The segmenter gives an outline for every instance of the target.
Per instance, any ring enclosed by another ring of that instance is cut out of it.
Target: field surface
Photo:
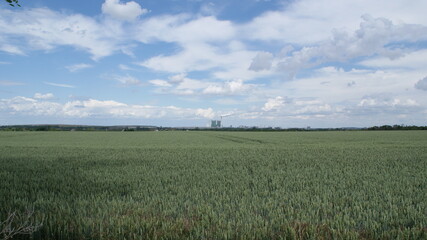
[[[404,131],[290,132],[173,132],[0,132],[0,221],[4,221],[11,211],[23,212],[27,209],[34,209],[33,221],[42,222],[42,227],[33,235],[33,239],[427,239],[427,131]]]

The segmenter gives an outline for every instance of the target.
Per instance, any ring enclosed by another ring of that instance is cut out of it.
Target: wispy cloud
[[[6,81],[0,80],[0,86],[11,86],[24,85],[24,83],[11,81]]]
[[[70,88],[75,88],[75,86],[66,84],[55,83],[49,82],[43,82],[44,84],[57,87]]]
[[[121,41],[123,32],[122,29],[112,26],[96,20],[96,19],[79,14],[68,14],[51,10],[47,8],[35,8],[31,9],[24,9],[21,11],[12,11],[0,9],[0,32],[2,37],[0,40],[0,51],[21,55],[27,54],[24,51],[39,50],[50,50],[60,46],[71,46],[85,51],[92,55],[92,58],[96,60],[109,55],[121,49],[126,45]],[[11,41],[18,38],[23,41]],[[16,22],[20,22],[20,24],[13,24]]]
[[[71,65],[64,67],[66,68],[71,72],[75,72],[80,70],[93,67],[93,66],[89,64],[81,63],[82,64],[77,64]]]
[[[0,46],[0,51],[6,52],[10,54],[19,55],[25,55],[24,51],[17,46],[12,45],[8,44],[3,44],[1,45]]]
[[[134,70],[134,69],[124,64],[119,64],[118,67],[122,70],[126,71],[130,70]]]
[[[138,86],[142,84],[141,81],[134,77],[129,75],[125,75],[127,76],[115,76],[112,78],[121,84],[121,85],[126,86]]]

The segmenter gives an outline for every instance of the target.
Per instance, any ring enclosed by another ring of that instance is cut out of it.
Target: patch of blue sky
[[[243,1],[239,0],[224,0],[215,2],[214,8],[217,3],[220,9],[218,16],[219,19],[230,20],[237,23],[243,23],[251,21],[255,17],[259,16],[268,11],[276,11],[282,9],[286,2],[290,2],[291,1],[269,0],[271,1],[259,0],[247,0]]]
[[[72,13],[80,14],[88,16],[95,16],[101,14],[101,10],[100,7],[104,1],[102,0],[93,0],[87,1],[79,0],[69,1],[47,0],[34,0],[30,1],[21,2],[21,6],[25,9],[30,8],[47,8],[61,12]]]
[[[385,48],[392,49],[402,49],[404,53],[406,49],[407,50],[411,51],[412,50],[426,49],[427,47],[427,40],[423,41],[414,41],[416,42],[402,41],[389,43],[384,45]]]

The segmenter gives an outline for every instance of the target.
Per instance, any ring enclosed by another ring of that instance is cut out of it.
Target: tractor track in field
[[[268,142],[262,140],[249,138],[243,137],[234,136],[221,134],[215,134],[217,135],[213,135],[213,137],[229,141],[236,143],[253,143],[264,144]]]

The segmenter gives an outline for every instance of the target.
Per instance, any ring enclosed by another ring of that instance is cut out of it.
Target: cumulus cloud
[[[45,101],[39,101],[35,99],[19,96],[9,99],[0,99],[0,109],[3,109],[13,113],[22,113],[26,115],[45,115],[49,116],[56,115],[62,108],[61,104]]]
[[[122,4],[120,0],[106,0],[102,5],[102,12],[105,14],[117,19],[127,21],[133,21],[139,17],[140,16],[148,12],[148,10],[143,8],[137,3],[133,1],[127,2],[128,3],[123,3]]]
[[[280,96],[278,96],[274,98],[269,98],[267,102],[264,105],[262,109],[264,111],[269,111],[276,110],[284,106],[285,102],[284,98]]]
[[[312,45],[327,40],[331,29],[340,29],[344,28],[350,31],[356,30],[360,22],[357,19],[362,15],[367,13],[376,16],[380,16],[398,22],[403,20],[408,22],[424,24],[427,19],[422,9],[427,8],[427,3],[423,0],[415,0],[410,7],[405,0],[398,0],[391,2],[387,0],[378,0],[374,3],[369,0],[347,1],[349,0],[301,0],[291,2],[281,9],[274,11],[265,12],[248,23],[243,26],[243,34],[250,39],[265,41],[275,41],[303,45]]]
[[[71,65],[64,67],[66,68],[71,72],[75,72],[80,70],[93,67],[92,65],[88,64],[80,63],[82,64],[77,64]]]
[[[398,58],[404,55],[408,49],[387,46],[391,43],[402,41],[414,42],[427,39],[427,27],[421,25],[407,24],[393,24],[390,20],[383,18],[374,18],[369,15],[363,15],[359,29],[354,32],[351,36],[345,31],[335,29],[333,33],[330,41],[317,45],[308,47],[304,47],[300,50],[292,52],[291,56],[286,57],[278,63],[278,68],[291,74],[295,74],[299,69],[312,67],[323,63],[337,61],[345,61],[363,56],[368,57],[376,55],[383,56],[392,59]]]
[[[273,55],[271,53],[267,52],[259,52],[253,60],[249,68],[250,70],[257,71],[268,70],[271,68],[273,59]]]
[[[156,119],[160,118],[185,119],[190,119],[211,118],[216,115],[212,108],[181,108],[173,106],[132,105],[110,100],[99,100],[93,99],[69,101],[63,104],[44,99],[40,99],[19,96],[9,99],[0,99],[0,110],[14,114],[18,114],[30,116],[53,116],[69,118],[86,118],[93,117],[122,119],[123,118],[152,118]]]
[[[41,99],[45,100],[54,98],[54,95],[51,93],[41,94],[43,93],[35,93],[34,97],[32,98],[37,99]]]
[[[427,77],[424,78],[420,80],[415,84],[415,88],[421,90],[427,91]]]

